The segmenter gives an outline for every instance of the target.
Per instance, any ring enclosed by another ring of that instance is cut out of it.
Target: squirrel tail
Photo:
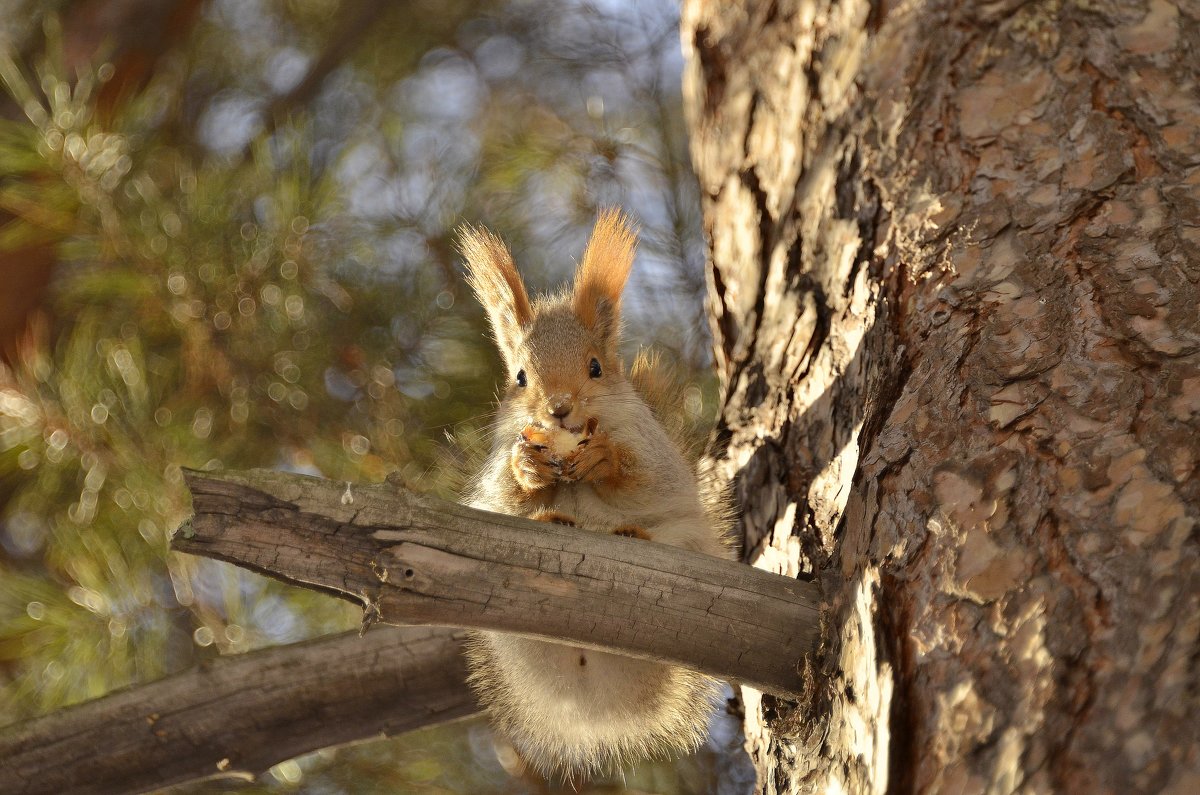
[[[699,417],[692,417],[683,404],[684,382],[675,366],[665,360],[658,351],[642,350],[635,357],[630,370],[630,381],[672,440],[692,465],[696,475],[701,501],[705,512],[722,545],[730,551],[729,558],[736,558],[737,545],[734,540],[733,529],[736,523],[737,513],[731,484],[723,483],[712,455],[701,455],[705,442]]]
[[[692,418],[686,409],[683,399],[685,384],[676,367],[664,359],[660,352],[648,349],[638,351],[631,366],[629,377],[631,384],[648,406],[669,437],[688,460],[694,462],[698,457],[703,444],[698,417]]]

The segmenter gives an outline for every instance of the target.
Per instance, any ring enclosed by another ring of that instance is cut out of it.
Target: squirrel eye
[[[589,365],[589,374],[591,378],[596,379],[601,377],[602,373],[600,364],[596,358],[591,358]]]
[[[523,388],[527,386],[527,380],[525,372],[522,368],[518,372],[516,376],[516,382],[518,386]]]

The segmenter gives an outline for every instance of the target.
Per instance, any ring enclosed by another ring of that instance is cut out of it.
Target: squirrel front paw
[[[531,442],[521,436],[513,446],[510,458],[510,468],[518,484],[527,491],[535,491],[553,484],[562,478],[562,462],[547,446]]]
[[[617,445],[607,434],[598,431],[585,439],[565,462],[562,469],[562,479],[566,481],[588,481],[614,487],[621,476],[621,453]]]

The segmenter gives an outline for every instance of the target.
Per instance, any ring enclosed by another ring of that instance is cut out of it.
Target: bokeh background
[[[0,0],[0,726],[183,670],[203,660],[359,626],[358,608],[220,564],[168,552],[168,535],[189,510],[179,468],[277,467],[340,479],[377,481],[396,469],[416,487],[452,496],[486,432],[500,371],[482,316],[462,281],[453,230],[462,221],[486,224],[507,238],[532,290],[554,289],[568,277],[599,207],[620,204],[641,224],[641,246],[625,302],[629,350],[651,344],[676,364],[688,384],[680,408],[701,426],[716,412],[703,300],[703,242],[681,111],[678,7],[664,0],[459,2],[440,0]],[[173,792],[525,793],[563,790],[513,766],[480,720],[289,760],[253,783],[213,782],[176,788]],[[717,714],[708,746],[679,762],[648,764],[580,792],[742,793],[753,787],[735,717]]]

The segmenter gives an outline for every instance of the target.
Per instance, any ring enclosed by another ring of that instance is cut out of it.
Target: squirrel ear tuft
[[[464,225],[459,230],[459,248],[467,263],[467,282],[488,314],[498,348],[508,364],[513,365],[523,328],[532,322],[533,314],[525,286],[504,243],[495,235],[483,228]]]
[[[628,219],[619,209],[611,208],[601,212],[576,273],[572,297],[573,310],[583,324],[601,338],[607,347],[615,347],[619,328],[621,295],[633,264],[637,236]]]

